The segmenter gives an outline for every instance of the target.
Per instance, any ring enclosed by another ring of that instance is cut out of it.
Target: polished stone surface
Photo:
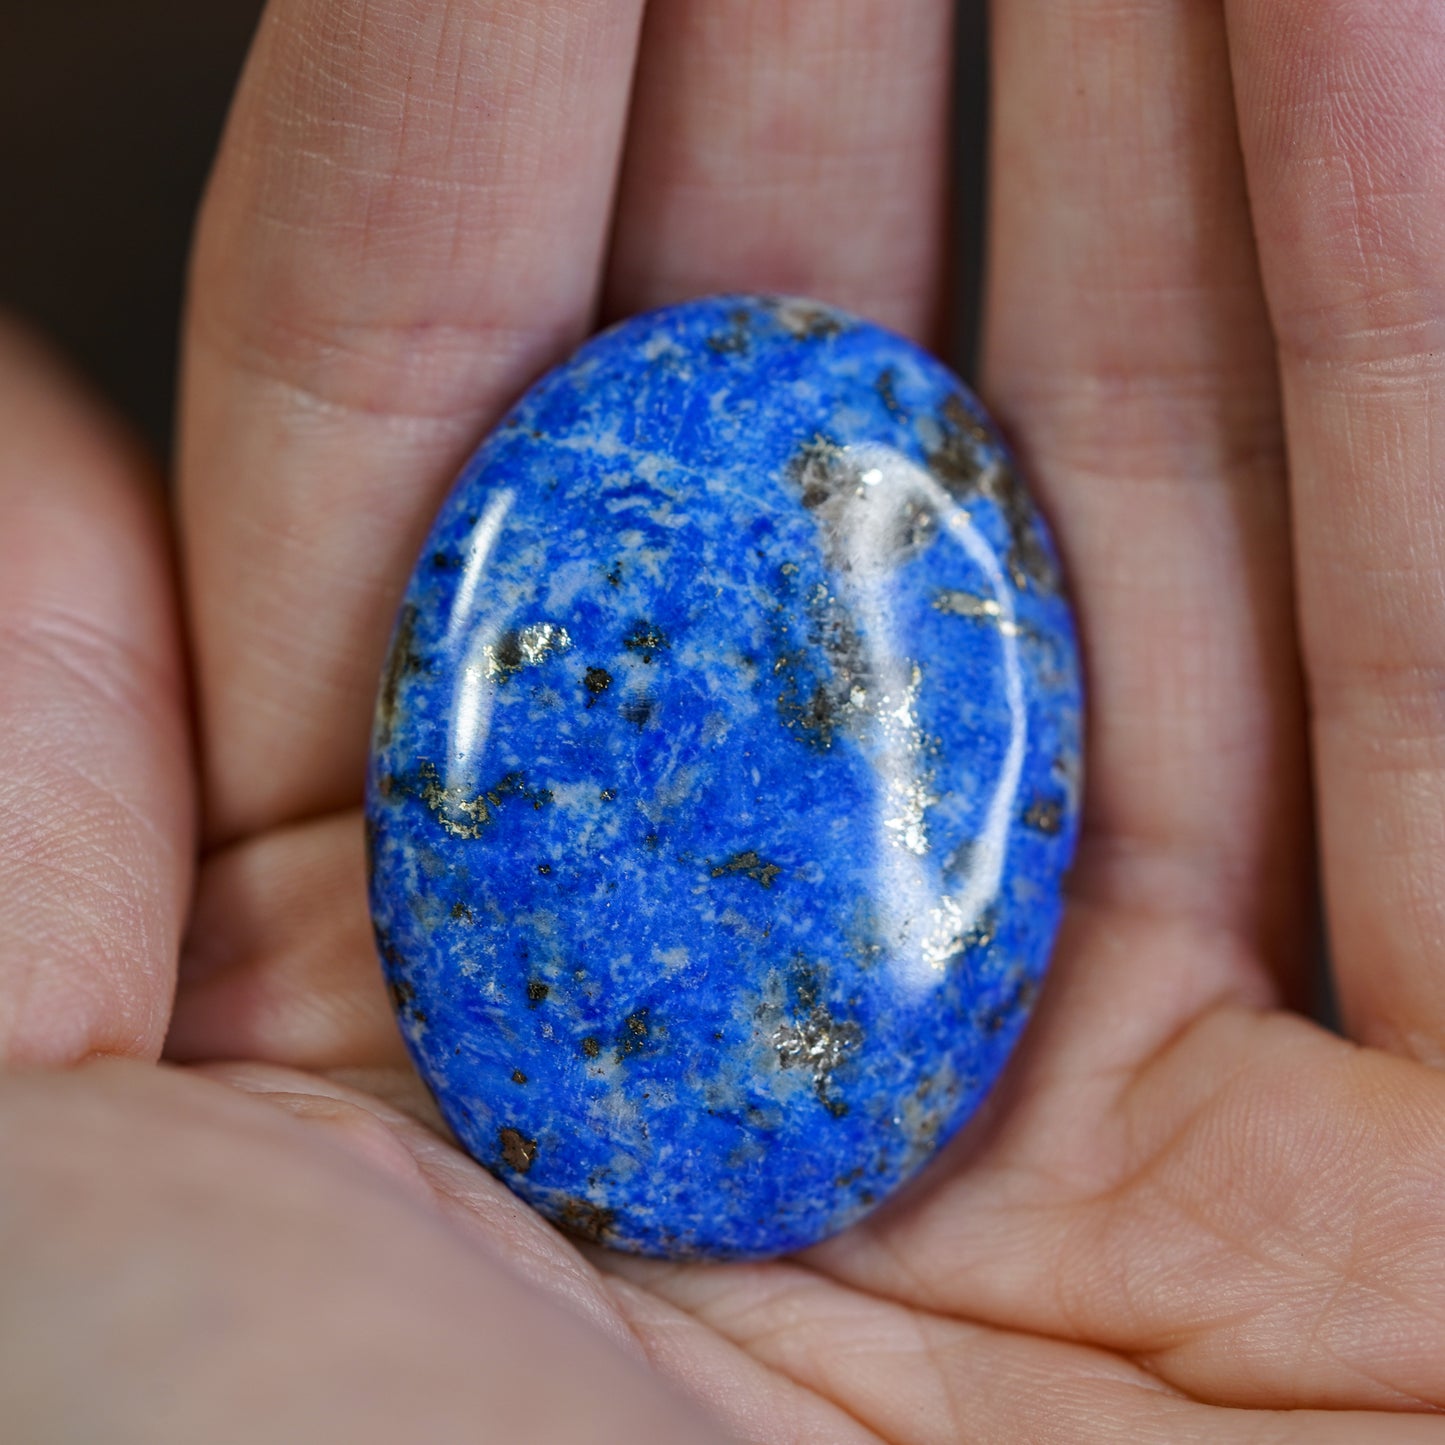
[[[366,808],[378,943],[408,1047],[452,1127],[475,1157],[570,1232],[621,1248],[664,1255],[761,1256],[797,1249],[850,1224],[898,1187],[973,1113],[1007,1061],[1044,973],[1076,832],[1081,772],[1079,675],[1073,629],[1050,540],[976,400],[942,367],[906,341],[843,314],[799,300],[724,296],[641,316],[596,338],[532,389],[476,453],[441,512],[406,592],[379,701]]]

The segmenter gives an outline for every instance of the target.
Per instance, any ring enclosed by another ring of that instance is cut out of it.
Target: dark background
[[[170,432],[179,305],[191,225],[227,105],[263,0],[0,0],[0,303],[46,330],[140,426],[159,450],[167,450]],[[962,0],[959,27],[959,208],[958,251],[963,275],[976,275],[984,95],[983,0]],[[971,285],[962,285],[956,300],[962,335],[971,336],[975,309]]]
[[[0,0],[0,212],[0,304],[37,324],[63,346],[160,447],[169,436],[179,304],[191,223],[233,86],[261,8],[261,0]]]

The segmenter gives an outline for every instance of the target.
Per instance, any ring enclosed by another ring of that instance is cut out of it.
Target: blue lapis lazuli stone
[[[666,1256],[761,1257],[799,1249],[850,1225],[903,1184],[978,1107],[1012,1051],[1046,967],[1078,824],[1081,688],[1073,627],[1049,536],[981,406],[946,368],[902,338],[830,308],[794,299],[730,295],[653,311],[599,335],[529,391],[472,457],[434,524],[400,610],[377,710],[367,802],[372,904],[379,947],[405,1039],[445,1118],[469,1152],[566,1231],[621,1249]]]

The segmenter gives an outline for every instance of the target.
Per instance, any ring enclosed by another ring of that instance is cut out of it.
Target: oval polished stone
[[[1076,831],[1081,770],[1079,677],[1073,629],[1049,538],[979,404],[947,370],[905,340],[829,308],[793,299],[723,296],[657,311],[608,330],[533,387],[473,456],[437,519],[404,598],[379,699],[367,801],[372,900],[378,943],[407,1045],[449,1123],[474,1156],[569,1232],[623,1249],[673,1256],[764,1256],[807,1246],[856,1220],[911,1176],[979,1105],[1012,1050],[1047,962]]]

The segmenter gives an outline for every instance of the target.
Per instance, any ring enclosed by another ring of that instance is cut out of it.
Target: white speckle
[[[668,949],[654,948],[653,959],[664,971],[667,975],[673,975],[687,967],[690,961],[690,953],[686,946],[678,945]]]

